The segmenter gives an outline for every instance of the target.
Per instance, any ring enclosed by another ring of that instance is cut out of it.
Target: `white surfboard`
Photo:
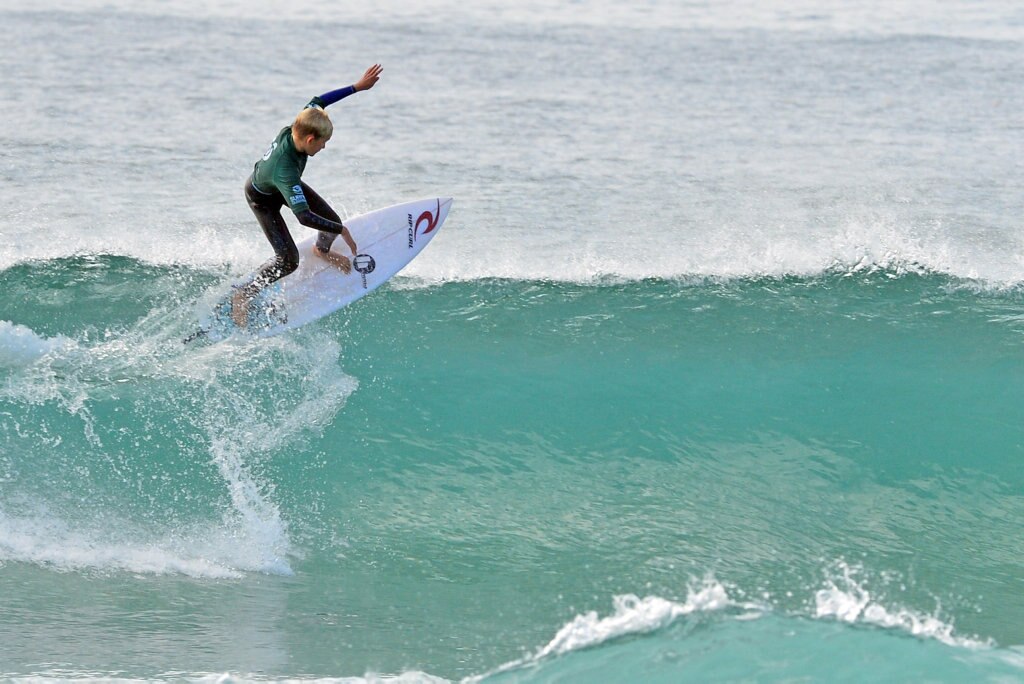
[[[312,253],[317,233],[297,245],[300,257],[299,268],[266,289],[250,303],[249,322],[244,330],[245,334],[268,337],[302,326],[329,314],[363,297],[397,273],[422,251],[437,233],[447,217],[453,198],[431,198],[394,205],[344,220],[359,248],[349,275]],[[185,343],[201,338],[217,341],[243,331],[231,319],[230,292],[211,306],[200,303],[197,315],[201,328],[186,339]],[[331,249],[352,258],[345,242],[339,236]],[[250,281],[251,275],[235,284],[240,285]]]

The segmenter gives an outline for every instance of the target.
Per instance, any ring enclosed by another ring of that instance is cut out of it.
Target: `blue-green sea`
[[[330,6],[311,3],[84,2],[70,9],[46,0],[32,8],[0,3],[6,37],[0,47],[0,176],[6,199],[0,211],[0,679],[17,681],[642,682],[1024,682],[1024,255],[1021,94],[1014,84],[1024,52],[1024,15],[1011,3],[840,3],[500,2]],[[332,106],[336,136],[303,177],[345,216],[421,196],[454,196],[452,213],[429,248],[389,284],[342,311],[285,335],[183,345],[201,303],[271,255],[240,191],[252,163],[310,96],[354,81],[374,61],[386,67],[379,86]]]

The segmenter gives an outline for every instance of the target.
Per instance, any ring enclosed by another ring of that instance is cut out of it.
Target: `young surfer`
[[[354,93],[372,88],[380,77],[382,66],[376,63],[354,84],[313,98],[299,114],[292,125],[282,129],[265,154],[254,166],[254,171],[245,184],[245,197],[275,252],[275,257],[263,264],[249,283],[237,289],[232,297],[232,320],[240,327],[246,326],[250,301],[265,287],[295,270],[299,262],[299,253],[279,210],[287,203],[301,225],[320,231],[313,253],[349,273],[352,265],[347,257],[329,251],[334,240],[340,235],[355,257],[357,250],[356,243],[336,212],[311,188],[300,179],[309,156],[314,156],[323,149],[332,136],[333,126],[324,108]]]

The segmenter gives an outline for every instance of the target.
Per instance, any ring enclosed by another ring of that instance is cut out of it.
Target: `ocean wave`
[[[434,245],[399,275],[407,287],[489,279],[544,281],[589,284],[609,282],[622,283],[650,280],[741,280],[885,273],[894,276],[935,274],[998,289],[1014,288],[1024,283],[1024,244],[1013,238],[999,239],[984,247],[947,235],[939,228],[908,228],[885,219],[851,220],[829,232],[812,226],[805,230],[747,230],[738,226],[718,228],[675,242],[658,233],[641,234],[613,247],[590,240],[555,243],[541,239],[499,240],[485,236],[463,236]]]
[[[732,617],[742,621],[757,619],[775,612],[770,605],[731,599],[725,586],[710,576],[699,583],[691,584],[686,599],[682,603],[656,596],[621,595],[613,597],[613,613],[602,618],[595,610],[579,615],[562,627],[548,643],[529,656],[506,664],[487,674],[467,681],[478,682],[492,676],[525,669],[573,652],[599,647],[626,637],[660,632],[672,626],[679,618],[693,614],[720,614],[729,609],[739,610]],[[953,625],[936,614],[928,615],[906,608],[886,606],[872,598],[864,582],[855,580],[856,571],[840,561],[827,581],[827,586],[815,593],[815,609],[810,617],[852,624],[865,624],[904,632],[912,636],[970,650],[988,649],[994,646],[992,641],[957,635]],[[798,619],[809,616],[796,614],[789,617]]]
[[[1018,676],[1024,664],[1018,649],[993,649],[989,643],[954,636],[950,626],[918,619],[925,629],[915,629],[905,616],[914,611],[896,610],[866,600],[867,590],[852,577],[857,573],[839,562],[826,588],[816,593],[819,609],[815,615],[784,615],[767,605],[734,599],[725,585],[710,576],[691,584],[682,602],[653,595],[642,597],[631,594],[614,596],[612,613],[602,616],[595,611],[580,614],[565,624],[550,641],[529,656],[514,660],[486,673],[457,680],[465,684],[500,682],[592,681],[600,675],[613,680],[688,681],[785,677],[805,678],[830,666],[837,675],[887,679],[911,667],[922,667],[920,650],[905,639],[893,639],[889,631],[903,631],[928,642],[928,666],[942,678],[1000,681]],[[401,673],[383,674],[369,672],[361,676],[280,676],[245,672],[201,673],[174,672],[148,677],[146,681],[193,681],[208,684],[260,684],[273,681],[294,684],[447,684],[453,680],[412,668]],[[81,681],[134,682],[139,680],[86,672],[56,671],[17,679],[27,684],[42,681]],[[872,654],[877,660],[867,672],[858,654]],[[850,629],[856,622],[887,628],[875,631]],[[858,588],[849,602],[849,587],[839,585],[850,581]],[[689,617],[697,622],[681,628],[680,620]],[[902,617],[892,620],[877,617],[881,614]]]
[[[846,623],[871,625],[888,629],[897,629],[916,637],[934,639],[948,645],[970,648],[992,647],[994,643],[990,640],[984,640],[974,637],[957,635],[953,624],[937,614],[926,614],[905,607],[884,605],[872,596],[863,579],[858,579],[859,569],[840,561],[826,580],[826,586],[814,594],[814,616],[818,618],[833,619]]]
[[[1016,232],[971,237],[942,224],[928,225],[879,216],[840,218],[835,225],[760,225],[757,216],[737,218],[724,225],[707,224],[691,229],[694,234],[677,234],[657,225],[639,225],[620,243],[572,228],[563,237],[549,230],[527,231],[511,236],[493,227],[468,228],[478,217],[457,215],[443,228],[436,241],[394,279],[393,286],[408,288],[491,279],[562,282],[584,284],[654,280],[787,278],[882,272],[896,276],[908,274],[934,274],[1002,289],[1024,285],[1024,243]],[[269,246],[253,231],[192,227],[187,231],[170,230],[158,236],[117,234],[116,244],[103,234],[75,234],[55,245],[30,243],[0,250],[0,271],[21,264],[107,255],[125,257],[159,267],[180,266],[229,277],[244,276],[270,256]],[[192,248],[198,242],[207,246],[202,251]]]
[[[534,660],[589,647],[630,634],[649,632],[665,627],[681,616],[696,612],[708,612],[720,610],[733,605],[722,585],[712,579],[707,579],[702,586],[691,590],[685,602],[679,603],[655,596],[649,596],[641,599],[634,595],[615,596],[613,600],[614,614],[602,618],[594,611],[578,616],[560,630],[550,642],[535,654]]]
[[[260,473],[265,455],[330,422],[359,384],[339,367],[340,345],[327,336],[305,345],[296,340],[216,345],[195,350],[182,347],[179,321],[158,310],[129,329],[95,341],[41,338],[20,325],[6,339],[25,340],[36,365],[17,370],[16,381],[0,385],[0,400],[19,406],[17,422],[12,422],[8,452],[0,455],[0,481],[10,480],[0,500],[0,561],[26,562],[57,570],[89,570],[182,575],[200,578],[234,578],[250,572],[289,575],[294,549],[271,484]],[[174,510],[179,493],[204,488],[201,511]],[[157,502],[130,496],[140,480]],[[265,378],[264,384],[248,389],[254,375]],[[271,395],[265,383],[281,383]]]
[[[776,283],[781,281],[828,282],[849,278],[872,278],[894,280],[912,277],[937,279],[937,285],[983,293],[1015,293],[1024,291],[1024,258],[1019,273],[1011,267],[997,277],[985,276],[974,270],[947,269],[889,252],[884,254],[847,259],[823,259],[818,263],[799,267],[752,265],[746,268],[735,265],[716,268],[709,264],[692,268],[654,267],[641,269],[622,267],[608,261],[600,264],[568,260],[557,268],[541,269],[525,267],[508,259],[473,265],[462,263],[458,269],[446,264],[447,255],[423,264],[415,263],[392,278],[385,286],[384,290],[411,291],[430,289],[450,284],[495,283],[546,283],[587,287],[619,287],[642,283],[671,283],[686,287],[716,286],[737,283]],[[0,368],[5,364],[5,352],[9,359],[8,364],[27,363],[74,344],[63,337],[45,338],[18,324],[0,320]],[[95,261],[128,259],[151,270],[154,296],[166,285],[158,280],[166,274],[170,264],[137,256],[106,254],[63,256],[19,264],[19,269],[58,265],[57,270],[74,269],[79,259]],[[217,282],[233,279],[243,272],[222,264],[188,264],[204,280],[212,278]],[[177,315],[183,327],[170,332],[180,337],[195,321],[184,321],[188,316]],[[144,270],[131,276],[136,285],[146,291]],[[207,299],[227,285],[217,285],[202,296]]]
[[[689,588],[686,600],[681,603],[656,596],[638,597],[631,594],[615,596],[613,600],[614,613],[601,618],[595,610],[579,615],[562,627],[550,641],[532,655],[506,664],[480,677],[470,678],[466,682],[478,682],[492,676],[524,668],[567,653],[590,648],[630,635],[650,633],[665,628],[682,616],[698,612],[714,612],[738,605],[730,599],[724,586],[713,578],[709,576]]]

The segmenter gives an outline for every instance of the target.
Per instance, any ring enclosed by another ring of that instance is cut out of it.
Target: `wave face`
[[[152,266],[122,257],[84,257],[21,265],[2,273],[18,325],[3,341],[33,353],[3,373],[0,432],[0,557],[5,597],[21,586],[14,616],[29,614],[42,625],[61,624],[61,652],[86,671],[109,672],[111,652],[94,641],[115,633],[129,644],[114,660],[130,669],[132,652],[147,653],[155,674],[175,669],[174,658],[195,638],[178,621],[213,622],[210,652],[189,665],[192,673],[271,671],[283,676],[296,650],[320,674],[387,672],[451,678],[561,672],[561,657],[596,648],[618,654],[620,638],[647,634],[635,648],[673,651],[695,613],[731,614],[727,632],[803,633],[815,649],[837,629],[844,639],[880,639],[913,660],[911,635],[956,651],[991,653],[1021,643],[1019,593],[1001,579],[1019,559],[1021,387],[1021,294],[989,291],[941,276],[883,273],[719,282],[652,281],[598,285],[493,280],[419,288],[391,287],[319,324],[276,339],[184,347],[179,341],[193,323],[188,304],[226,281],[215,273]],[[55,614],[48,593],[80,590],[84,582],[118,619],[95,637],[103,613]],[[17,651],[35,655],[58,646],[18,627],[17,616],[0,625]],[[136,615],[117,606],[124,592],[147,607],[192,591],[199,597]],[[347,656],[313,646],[313,635],[344,634]],[[602,602],[626,589],[655,598],[623,598],[610,618]],[[455,637],[478,653],[466,661],[445,643]],[[414,673],[389,657],[420,652]],[[775,662],[752,654],[747,671],[755,674]],[[571,656],[584,671],[605,656]],[[242,648],[233,629],[241,620],[251,632]],[[110,308],[96,326],[96,292]],[[934,650],[937,671],[957,656]],[[706,572],[720,580],[689,589]]]
[[[468,9],[445,0],[279,17],[273,3],[84,3],[71,12],[44,0],[29,11],[0,8],[8,40],[0,51],[0,113],[10,122],[32,113],[47,139],[3,133],[0,173],[10,198],[0,215],[0,678],[259,681],[706,681],[768,679],[889,679],[911,671],[938,682],[1022,679],[1024,456],[1024,207],[1018,190],[1020,93],[1007,87],[1023,58],[1015,5],[950,2],[939,17],[925,5],[745,3],[564,8],[543,1]],[[239,191],[248,168],[306,98],[329,87],[308,70],[308,45],[320,45],[318,73],[354,77],[367,59],[387,65],[380,87],[338,104],[335,139],[304,177],[346,215],[425,195],[454,195],[456,206],[438,238],[400,277],[350,308],[285,336],[182,346],[195,324],[195,309],[270,255]],[[75,102],[57,102],[75,73]]]

